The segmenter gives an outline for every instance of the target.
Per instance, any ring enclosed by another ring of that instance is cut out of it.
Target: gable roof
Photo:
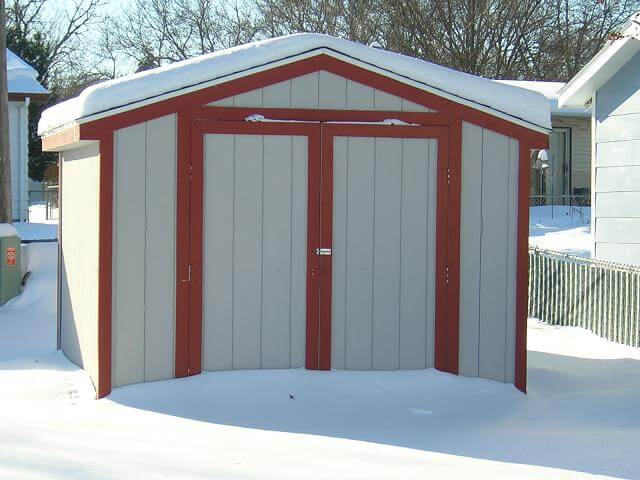
[[[610,40],[570,81],[560,92],[559,103],[560,107],[577,107],[584,106],[592,97],[595,92],[600,88],[623,66],[640,51],[640,11],[630,18],[622,28],[621,38]]]
[[[37,80],[38,72],[8,48],[6,49],[7,61],[7,70],[8,94],[34,94],[45,95],[49,93]]]
[[[558,103],[559,99],[559,91],[567,84],[563,82],[537,81],[523,80],[496,80],[497,82],[519,87],[538,92],[545,96],[549,102],[550,110],[552,116],[583,117],[590,117],[590,113],[589,109],[582,106],[578,107],[569,107],[567,106],[559,107]]]
[[[549,103],[540,94],[460,72],[407,56],[369,47],[349,41],[321,34],[296,34],[247,44],[116,79],[89,87],[78,96],[47,109],[41,117],[38,130],[41,135],[69,126],[88,122],[215,85],[246,75],[322,54],[350,62],[366,69],[411,85],[415,87],[509,120],[535,130],[544,132],[550,128]]]

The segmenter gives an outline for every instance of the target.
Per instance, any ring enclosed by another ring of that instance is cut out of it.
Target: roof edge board
[[[640,50],[640,14],[633,15],[622,29],[624,38],[610,41],[559,91],[558,107],[582,107],[590,100],[594,93],[605,83]]]

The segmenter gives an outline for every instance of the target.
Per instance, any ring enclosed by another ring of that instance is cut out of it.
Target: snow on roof
[[[551,115],[561,115],[575,117],[586,117],[590,116],[589,109],[582,107],[558,107],[559,92],[566,84],[562,82],[536,81],[522,80],[496,80],[497,82],[531,90],[542,94],[548,99],[550,107]]]
[[[607,42],[605,46],[560,90],[559,105],[563,107],[580,107],[586,104],[597,90],[603,86],[615,73],[640,51],[640,11],[631,17],[621,29],[620,38],[615,38]]]
[[[8,91],[10,93],[39,94],[47,94],[48,92],[37,80],[38,72],[8,48],[6,49],[7,59],[7,69]]]
[[[382,50],[321,34],[297,34],[247,44],[116,79],[89,87],[78,96],[47,109],[41,117],[38,130],[41,135],[71,124],[82,123],[101,118],[229,80],[233,78],[322,53],[358,64],[363,67],[417,87],[494,114],[542,131],[551,128],[548,104],[542,96],[533,92],[501,84],[403,55]]]

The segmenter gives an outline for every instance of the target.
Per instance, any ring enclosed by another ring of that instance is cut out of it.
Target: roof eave
[[[625,64],[640,50],[640,24],[634,16],[627,24],[623,30],[623,38],[611,41],[590,60],[559,92],[559,98],[558,103],[559,107],[582,107],[588,103],[598,89],[603,85]]]

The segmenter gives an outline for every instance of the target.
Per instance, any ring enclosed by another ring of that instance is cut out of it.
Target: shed
[[[594,166],[592,170],[591,232],[593,241],[592,256],[597,259],[640,266],[640,13],[633,16],[623,27],[620,35],[609,40],[605,46],[560,92],[560,106],[579,107],[590,103],[592,115],[592,134]]]
[[[48,97],[48,92],[37,80],[38,73],[34,69],[11,50],[6,49],[7,61],[7,73],[10,154],[11,164],[11,176],[12,220],[17,221],[26,221],[28,217],[29,191],[28,171],[29,157],[28,109],[31,102],[46,102]]]
[[[540,94],[458,72],[409,57],[322,35],[302,34],[252,43],[96,85],[43,113],[39,126],[44,148],[61,154],[60,346],[70,359],[88,371],[101,397],[120,385],[191,375],[210,370],[282,368],[384,370],[436,368],[447,372],[511,382],[524,391],[526,382],[526,342],[529,149],[547,147],[550,124],[548,101]]]

